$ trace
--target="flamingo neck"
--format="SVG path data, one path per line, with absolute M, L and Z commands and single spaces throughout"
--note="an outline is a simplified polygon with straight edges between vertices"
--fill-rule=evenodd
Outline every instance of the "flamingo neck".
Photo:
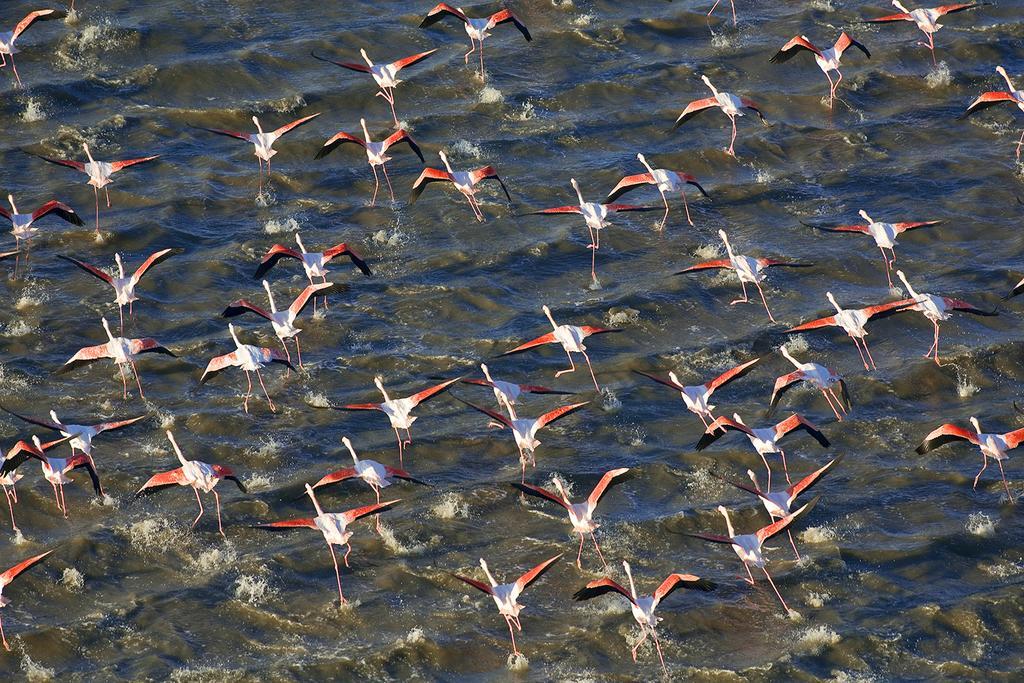
M 454 172 L 445 153 L 443 151 L 438 153 L 445 167 L 449 174 L 453 174 Z
M 546 305 L 542 308 L 553 328 L 557 330 L 558 325 L 553 318 L 549 308 Z
M 13 195 L 9 194 L 7 198 L 10 205 L 14 214 L 18 213 L 14 200 Z
M 364 134 L 364 138 L 367 143 L 371 142 L 371 140 L 367 127 L 365 119 L 361 118 L 360 123 Z
M 272 314 L 277 312 L 277 311 L 273 295 L 270 288 L 269 284 L 267 280 L 263 280 L 262 284 L 267 294 Z
M 166 435 L 179 461 L 182 465 L 186 465 L 188 462 L 184 457 L 171 431 L 166 431 Z
M 491 585 L 495 586 L 499 585 L 492 575 L 485 560 L 481 558 L 480 561 L 480 565 Z
M 648 162 L 643 154 L 638 154 L 637 157 L 638 159 L 650 173 L 654 174 L 654 170 Z
M 635 602 L 637 598 L 637 592 L 635 588 L 634 580 L 632 575 L 630 565 L 625 560 L 623 563 L 623 567 L 628 579 L 631 594 Z
M 733 527 L 728 510 L 720 505 L 719 510 L 725 519 L 726 524 L 727 528 L 728 534 L 731 538 L 736 536 Z
M 318 516 L 322 516 L 324 514 L 320 506 L 313 490 L 311 486 L 307 483 L 305 486 L 306 491 L 313 504 Z
M 119 277 L 123 279 L 124 277 L 124 269 L 121 256 L 119 253 L 115 253 L 115 261 L 118 268 Z

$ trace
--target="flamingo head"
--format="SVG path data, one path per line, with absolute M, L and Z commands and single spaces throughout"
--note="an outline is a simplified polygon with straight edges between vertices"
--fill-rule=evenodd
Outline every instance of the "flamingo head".
M 627 561 L 623 561 L 623 567 L 624 571 L 627 576 L 630 586 L 630 590 L 632 595 L 635 601 L 637 596 L 630 565 Z
M 906 13 L 910 13 L 908 9 L 898 0 L 893 0 L 892 5 L 894 6 L 902 12 Z
M 346 446 L 350 453 L 354 462 L 356 463 L 360 462 L 358 458 L 350 440 L 347 436 L 342 438 L 342 443 Z
M 297 231 L 295 234 L 295 240 L 297 245 L 302 253 L 307 253 L 300 235 Z
M 733 416 L 733 420 L 739 424 L 741 425 L 745 425 L 744 421 L 742 419 L 738 413 L 734 413 Z
M 258 117 L 254 115 L 253 117 L 252 115 L 252 120 L 258 131 L 258 132 L 262 134 L 263 130 L 259 121 Z
M 677 375 L 674 371 L 670 371 L 668 374 L 670 380 L 680 386 L 683 386 Z
M 186 461 L 171 431 L 167 430 L 165 433 L 174 450 L 176 455 L 180 462 L 185 463 Z
M 757 478 L 756 474 L 752 470 L 748 469 L 747 472 L 748 477 L 753 484 L 755 488 L 760 489 Z
M 868 224 L 872 224 L 874 222 L 867 213 L 863 210 L 859 210 L 858 215 L 865 220 Z
M 237 336 L 235 328 L 233 324 L 229 323 L 228 328 L 231 336 L 236 344 L 236 345 L 240 346 L 241 344 Z
M 567 493 L 560 479 L 556 477 L 552 480 L 554 486 L 565 501 L 568 502 L 569 500 Z
M 119 273 L 119 277 L 124 278 L 124 269 L 122 259 L 120 253 L 115 253 L 115 261 L 118 268 Z
M 718 232 L 718 234 L 720 238 L 723 242 L 724 244 L 729 245 L 729 241 L 727 235 L 724 230 L 720 229 Z
M 32 440 L 33 444 L 40 453 L 44 452 L 43 451 L 41 441 L 37 435 L 32 435 Z
M 109 337 L 113 340 L 113 336 L 110 330 L 109 323 L 105 318 L 101 318 L 101 323 Z
M 575 178 L 570 178 L 570 182 L 573 188 L 578 192 L 580 192 L 579 184 Z
M 982 433 L 979 421 L 975 416 L 970 417 L 970 421 L 975 430 L 978 435 Z
M 490 376 L 489 369 L 486 364 L 482 363 L 480 365 L 481 370 L 485 377 L 489 381 L 493 381 Z
M 93 160 L 89 147 L 87 143 L 83 143 L 82 147 L 86 155 L 90 162 L 94 161 Z
M 369 66 L 373 66 L 373 64 L 366 52 L 364 48 L 360 48 L 360 55 Z
M 833 306 L 837 311 L 842 311 L 841 307 L 837 303 L 834 297 L 830 291 L 825 293 L 828 300 Z
M 374 377 L 374 383 L 377 388 L 382 392 L 384 391 L 383 383 L 381 374 Z
M 916 296 L 916 293 L 913 288 L 909 283 L 905 275 L 902 270 L 897 270 L 897 274 L 899 278 L 903 283 L 911 296 Z
M 17 211 L 13 196 L 12 194 L 8 194 L 7 199 L 13 211 L 16 215 Z
M 788 349 L 785 345 L 781 345 L 779 349 L 781 354 L 787 359 L 795 363 L 796 361 L 790 353 Z
M 366 123 L 365 118 L 360 118 L 360 124 L 363 131 L 365 139 L 369 142 L 370 138 Z
M 708 87 L 713 91 L 715 91 L 715 87 L 712 84 L 710 80 L 706 75 L 702 74 L 700 77 L 704 84 Z
M 51 410 L 50 409 L 49 414 L 52 420 L 55 424 L 60 425 L 62 424 L 59 419 L 55 411 L 56 410 Z
M 498 584 L 490 572 L 488 566 L 486 562 L 482 557 L 479 561 L 480 566 L 484 572 L 492 586 L 497 586 Z

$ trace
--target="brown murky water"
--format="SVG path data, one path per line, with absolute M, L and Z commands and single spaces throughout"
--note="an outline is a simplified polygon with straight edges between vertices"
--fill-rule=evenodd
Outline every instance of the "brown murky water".
M 581 399 L 593 403 L 542 434 L 534 483 L 561 477 L 583 496 L 607 468 L 630 467 L 635 475 L 601 502 L 599 537 L 616 579 L 627 558 L 646 593 L 671 571 L 692 571 L 719 584 L 713 593 L 676 592 L 659 608 L 661 645 L 674 678 L 704 680 L 1012 679 L 1024 663 L 1021 630 L 1022 531 L 992 466 L 972 491 L 978 453 L 958 444 L 919 457 L 912 449 L 934 425 L 975 415 L 994 432 L 1022 425 L 1012 406 L 1023 374 L 1018 300 L 999 301 L 1020 277 L 1022 170 L 1011 157 L 1022 121 L 1008 109 L 954 121 L 977 93 L 1001 87 L 993 67 L 1022 72 L 1020 2 L 946 17 L 934 69 L 912 25 L 856 25 L 887 10 L 845 2 L 738 3 L 740 28 L 703 16 L 711 3 L 516 2 L 534 42 L 503 26 L 487 42 L 487 85 L 462 62 L 469 41 L 455 22 L 417 29 L 430 3 L 189 0 L 81 0 L 78 19 L 40 24 L 23 35 L 17 60 L 26 89 L 12 90 L 7 69 L 0 113 L 3 187 L 26 206 L 58 196 L 92 219 L 92 193 L 79 176 L 19 151 L 75 156 L 84 140 L 100 159 L 162 154 L 160 161 L 115 176 L 102 240 L 54 219 L 43 220 L 27 276 L 0 280 L 0 377 L 6 406 L 42 417 L 51 407 L 81 423 L 148 413 L 150 421 L 97 439 L 96 456 L 109 498 L 91 500 L 84 474 L 66 489 L 71 521 L 57 514 L 48 484 L 29 466 L 16 510 L 23 535 L 0 537 L 0 566 L 55 547 L 58 552 L 5 591 L 4 625 L 14 651 L 0 657 L 4 679 L 114 680 L 633 680 L 659 677 L 656 653 L 647 643 L 635 665 L 628 652 L 638 635 L 625 601 L 612 596 L 579 605 L 570 596 L 602 572 L 589 546 L 580 572 L 571 560 L 577 544 L 558 508 L 518 496 L 514 443 L 448 395 L 422 405 L 405 466 L 433 488 L 399 484 L 381 536 L 366 521 L 354 525 L 352 567 L 341 575 L 352 607 L 338 610 L 330 556 L 316 531 L 268 534 L 247 525 L 310 514 L 301 486 L 349 462 L 339 439 L 348 434 L 363 456 L 397 465 L 393 436 L 382 414 L 323 410 L 330 403 L 375 401 L 374 375 L 403 396 L 546 331 L 542 303 L 564 322 L 621 327 L 588 345 L 604 392 L 595 394 L 585 371 L 553 379 L 566 360 L 555 348 L 489 362 L 500 377 L 578 392 L 574 397 L 525 397 L 525 415 Z M 798 617 L 785 618 L 768 586 L 747 587 L 732 551 L 682 536 L 683 531 L 724 532 L 716 505 L 728 505 L 741 531 L 766 524 L 765 511 L 709 473 L 739 478 L 761 462 L 737 434 L 698 454 L 701 425 L 671 393 L 631 372 L 675 370 L 688 383 L 702 382 L 743 359 L 766 356 L 752 373 L 715 396 L 719 412 L 762 423 L 773 380 L 791 367 L 776 353 L 785 327 L 825 314 L 827 289 L 845 304 L 890 300 L 879 253 L 865 237 L 814 232 L 799 222 L 856 222 L 859 208 L 885 220 L 943 220 L 943 224 L 901 236 L 897 262 L 919 288 L 999 310 L 999 317 L 956 316 L 942 325 L 942 369 L 923 357 L 932 327 L 920 314 L 902 314 L 869 325 L 877 372 L 864 373 L 850 339 L 828 329 L 797 336 L 793 348 L 845 375 L 856 408 L 842 424 L 811 389 L 792 390 L 776 415 L 799 409 L 833 440 L 827 452 L 802 436 L 786 450 L 792 471 L 805 473 L 841 453 L 846 461 L 816 489 L 822 500 L 795 535 L 805 559 L 795 563 L 785 539 L 771 544 L 769 568 Z M 221 310 L 237 297 L 265 300 L 252 271 L 273 242 L 291 243 L 297 230 L 310 248 L 347 242 L 362 250 L 376 275 L 364 279 L 345 262 L 331 267 L 331 280 L 347 285 L 323 316 L 301 318 L 305 372 L 265 371 L 278 414 L 256 399 L 248 416 L 241 411 L 242 375 L 229 373 L 198 385 L 206 361 L 232 349 Z M 513 194 L 511 210 L 493 187 L 482 194 L 487 222 L 478 225 L 464 201 L 433 185 L 414 206 L 405 200 L 422 165 L 402 149 L 388 166 L 399 200 L 368 207 L 373 178 L 357 148 L 312 161 L 318 147 L 337 129 L 358 133 L 361 115 L 377 137 L 391 131 L 389 110 L 366 77 L 311 59 L 309 52 L 354 61 L 361 46 L 381 60 L 439 47 L 398 89 L 398 112 L 433 166 L 444 149 L 458 169 L 494 164 Z M 112 365 L 52 375 L 78 347 L 103 341 L 100 316 L 117 317 L 104 286 L 54 257 L 64 253 L 107 267 L 118 250 L 133 264 L 163 246 L 185 249 L 146 276 L 129 333 L 158 338 L 181 356 L 140 360 L 147 401 L 123 401 Z M 638 150 L 662 166 L 695 174 L 714 201 L 689 197 L 696 227 L 687 226 L 677 199 L 666 232 L 654 230 L 661 212 L 616 215 L 597 256 L 599 286 L 590 285 L 588 236 L 580 218 L 519 216 L 528 210 L 573 202 L 570 176 L 595 200 L 638 166 Z M 227 542 L 218 537 L 212 511 L 190 532 L 196 500 L 178 488 L 133 503 L 132 494 L 151 474 L 176 465 L 164 431 L 171 428 L 189 456 L 234 467 L 251 494 L 221 486 Z M 760 304 L 727 306 L 740 292 L 730 277 L 671 274 L 720 253 L 719 228 L 742 252 L 812 262 L 815 268 L 772 273 L 766 291 L 779 325 L 770 325 Z M 489 599 L 448 576 L 455 571 L 478 577 L 480 556 L 504 580 L 561 551 L 568 555 L 523 595 L 522 659 L 508 659 L 507 629 Z M 824 106 L 827 83 L 809 57 L 774 66 L 768 58 L 796 32 L 825 43 L 847 27 L 873 54 L 847 56 L 837 109 Z M 269 128 L 317 111 L 323 115 L 278 143 L 268 198 L 256 202 L 256 165 L 246 144 L 193 130 L 190 124 L 247 130 L 253 113 Z M 686 101 L 705 96 L 702 72 L 722 88 L 756 98 L 772 126 L 741 118 L 736 161 L 724 155 L 729 120 L 714 111 L 671 131 Z M 324 507 L 338 511 L 372 502 L 372 491 L 354 482 L 322 492 Z M 296 264 L 282 264 L 268 276 L 279 299 L 294 297 L 306 282 Z M 242 338 L 276 346 L 268 324 L 241 317 Z M 36 3 L 8 0 L 1 17 L 9 26 Z M 5 445 L 32 431 L 6 418 L 0 428 Z M 491 406 L 489 392 L 463 385 L 456 394 Z M 623 199 L 659 206 L 657 193 L 647 188 Z M 1013 491 L 1022 494 L 1019 464 L 1006 463 Z

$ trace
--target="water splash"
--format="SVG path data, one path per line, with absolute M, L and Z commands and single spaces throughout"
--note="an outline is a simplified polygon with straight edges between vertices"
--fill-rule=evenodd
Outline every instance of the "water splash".
M 69 591 L 80 592 L 84 587 L 84 578 L 83 574 L 73 567 L 69 567 L 64 570 L 60 581 Z
M 529 668 L 529 661 L 522 653 L 509 653 L 506 663 L 506 666 L 509 670 L 518 672 L 525 671 Z
M 970 533 L 977 536 L 988 537 L 994 536 L 995 532 L 995 523 L 987 514 L 980 512 L 970 514 L 964 528 Z
M 293 233 L 299 230 L 301 226 L 295 218 L 288 218 L 280 220 L 276 219 L 271 219 L 266 222 L 264 226 L 264 232 L 271 235 L 283 233 Z
M 249 604 L 253 606 L 257 606 L 262 604 L 275 593 L 268 580 L 264 577 L 242 574 L 236 580 L 234 586 L 234 595 L 235 599 Z
M 461 156 L 476 158 L 481 158 L 483 151 L 479 145 L 463 139 L 459 139 L 451 145 L 451 150 Z
M 502 102 L 504 99 L 503 93 L 499 90 L 490 86 L 486 86 L 480 91 L 479 100 L 480 102 L 486 104 L 493 104 Z
M 47 114 L 43 107 L 42 103 L 38 100 L 30 98 L 26 102 L 26 108 L 21 117 L 22 121 L 29 123 L 41 121 L 47 119 Z
M 943 61 L 931 69 L 925 78 L 925 82 L 929 87 L 934 89 L 943 86 L 951 85 L 952 79 L 952 73 L 947 63 Z
M 53 680 L 55 677 L 55 671 L 33 661 L 27 654 L 23 654 L 20 665 L 21 670 L 25 675 L 27 681 L 34 683 Z
M 468 504 L 460 498 L 457 494 L 449 492 L 443 495 L 438 502 L 430 510 L 432 515 L 441 519 L 468 518 L 469 514 Z

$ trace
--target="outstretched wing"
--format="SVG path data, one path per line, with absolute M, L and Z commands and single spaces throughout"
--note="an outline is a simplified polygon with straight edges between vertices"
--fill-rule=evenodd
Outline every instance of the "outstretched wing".
M 414 183 L 410 199 L 410 203 L 414 203 L 419 197 L 427 185 L 434 182 L 454 182 L 453 176 L 446 171 L 428 167 L 423 170 L 420 175 Z
M 323 283 L 308 285 L 293 302 L 289 307 L 289 313 L 294 317 L 299 315 L 308 304 L 309 300 L 317 293 L 324 290 L 332 288 L 334 284 L 329 282 Z
M 211 128 L 200 126 L 190 126 L 193 128 L 220 135 L 235 138 L 249 142 L 253 142 L 256 137 L 252 134 L 239 132 L 223 129 Z
M 760 359 L 759 357 L 738 365 L 728 370 L 704 385 L 706 389 L 712 392 L 734 380 L 738 379 L 749 373 L 752 368 Z
M 178 357 L 173 352 L 153 338 L 142 338 L 140 339 L 133 339 L 129 340 L 129 350 L 132 355 L 147 353 L 158 353 L 174 357 Z
M 894 223 L 893 227 L 899 235 L 908 230 L 936 225 L 942 223 L 940 219 L 935 221 L 913 222 L 906 222 Z
M 268 251 L 261 261 L 254 275 L 255 280 L 261 278 L 267 272 L 277 264 L 280 259 L 285 258 L 293 258 L 302 262 L 302 256 L 299 252 L 279 244 L 274 244 Z
M 537 418 L 536 423 L 538 429 L 552 423 L 581 408 L 589 404 L 589 401 L 580 403 L 563 406 L 550 411 Z
M 348 143 L 354 143 L 359 145 L 365 149 L 366 145 L 365 141 L 357 137 L 342 131 L 341 130 L 325 142 L 313 159 L 321 159 L 331 153 L 334 149 L 343 144 Z
M 974 8 L 983 5 L 991 4 L 986 2 L 982 2 L 978 3 L 966 3 L 946 5 L 933 8 L 940 16 L 947 14 L 954 13 Z
M 689 273 L 697 271 L 713 269 L 731 269 L 734 267 L 730 259 L 726 258 L 700 262 L 675 273 L 676 275 Z
M 54 551 L 52 550 L 29 558 L 19 563 L 0 574 L 0 588 L 4 587 L 9 584 L 19 575 L 41 561 Z
M 909 13 L 898 13 L 867 20 L 866 23 L 892 22 L 899 21 L 914 21 Z
M 771 63 L 783 63 L 791 59 L 802 51 L 809 51 L 817 56 L 821 56 L 821 51 L 802 35 L 793 38 L 784 45 L 769 61 Z
M 125 160 L 114 161 L 110 163 L 112 173 L 122 170 L 125 168 L 144 163 L 157 159 L 161 155 L 154 155 L 145 157 Z
M 609 471 L 604 474 L 587 499 L 588 507 L 592 510 L 597 506 L 601 498 L 610 486 L 617 483 L 621 483 L 622 480 L 614 481 L 619 477 L 627 473 L 630 468 L 618 468 Z
M 958 121 L 964 119 L 978 111 L 1003 103 L 1007 103 L 1018 104 L 1018 101 L 1012 93 L 1001 91 L 990 91 L 982 94 L 970 104 L 963 114 L 958 117 Z
M 391 63 L 390 66 L 394 68 L 397 71 L 409 66 L 413 65 L 427 58 L 437 51 L 437 48 L 419 53 L 403 58 Z
M 489 24 L 493 26 L 508 22 L 511 22 L 522 34 L 527 41 L 532 41 L 532 38 L 526 26 L 508 9 L 503 9 L 491 15 L 489 19 Z
M 492 179 L 497 181 L 501 187 L 510 203 L 512 202 L 510 194 L 507 187 L 497 173 L 493 166 L 486 166 L 469 172 L 473 185 L 485 179 Z
M 347 256 L 356 267 L 366 276 L 371 276 L 372 272 L 360 254 L 345 243 L 341 243 L 330 248 L 324 251 L 323 254 L 325 261 L 329 261 L 334 258 L 341 255 Z
M 631 594 L 622 586 L 610 578 L 606 577 L 600 579 L 588 582 L 585 587 L 579 590 L 573 595 L 573 599 L 577 601 L 584 601 L 612 592 L 618 593 L 635 605 L 635 602 Z
M 673 126 L 674 129 L 690 120 L 707 109 L 718 106 L 718 100 L 714 97 L 710 97 L 691 101 L 676 120 Z
M 145 415 L 142 415 L 137 417 L 131 418 L 125 420 L 106 422 L 95 425 L 94 428 L 97 433 L 120 429 L 145 419 L 149 416 Z
M 427 14 L 419 26 L 421 28 L 427 27 L 439 22 L 448 15 L 454 16 L 465 24 L 468 20 L 467 16 L 460 10 L 446 3 L 442 2 L 431 9 Z
M 15 27 L 11 38 L 12 43 L 15 40 L 36 21 L 45 21 L 60 18 L 62 14 L 53 9 L 45 9 L 31 12 L 22 19 Z
M 794 431 L 799 430 L 805 431 L 816 440 L 822 446 L 827 448 L 831 445 L 823 434 L 815 425 L 798 414 L 794 413 L 791 416 L 775 425 L 774 431 L 777 439 L 781 439 L 786 435 Z
M 271 530 L 284 530 L 298 528 L 304 528 L 317 529 L 316 523 L 314 518 L 299 518 L 297 519 L 285 520 L 274 522 L 255 525 L 252 528 L 257 528 Z
M 383 148 L 385 151 L 396 144 L 407 143 L 410 148 L 419 158 L 422 163 L 426 161 L 419 147 L 411 136 L 404 130 L 400 129 L 387 138 L 383 142 Z
M 769 413 L 776 408 L 783 393 L 794 386 L 797 383 L 806 380 L 806 376 L 803 370 L 795 370 L 776 379 L 770 401 L 770 405 L 768 411 Z
M 822 467 L 806 476 L 802 479 L 787 488 L 787 493 L 792 501 L 813 486 L 837 464 L 841 462 L 845 456 L 841 455 L 832 460 Z
M 88 472 L 96 495 L 102 496 L 102 489 L 98 475 L 93 465 L 92 459 L 88 456 L 84 454 L 80 454 L 67 461 L 67 466 L 71 469 L 77 469 L 84 468 Z
M 870 53 L 864 45 L 855 40 L 844 31 L 841 34 L 834 45 L 834 49 L 837 55 L 841 57 L 842 54 L 851 47 L 854 47 L 862 52 L 867 58 L 871 57 Z
M 623 194 L 644 185 L 657 184 L 651 173 L 643 173 L 623 177 L 608 195 L 604 203 L 608 203 L 613 201 Z
M 275 140 L 278 139 L 287 133 L 300 126 L 319 116 L 321 113 L 317 113 L 295 120 L 276 129 L 271 134 Z
M 268 320 L 273 320 L 272 315 L 264 309 L 244 299 L 240 299 L 229 304 L 222 313 L 222 317 L 235 317 L 243 314 L 248 311 L 253 312 Z
M 0 404 L 0 409 L 9 414 L 23 421 L 33 424 L 55 431 L 61 431 L 61 426 L 53 422 L 41 419 L 25 416 L 15 412 L 1 405 Z
M 109 285 L 113 285 L 113 278 L 104 271 L 97 267 L 71 257 L 60 254 L 56 256 L 61 259 L 69 262 L 75 265 L 84 271 L 105 282 Z
M 330 63 L 340 67 L 355 71 L 367 73 L 372 73 L 371 68 L 364 64 L 341 62 L 320 56 L 311 51 L 311 56 L 318 60 Z
M 714 586 L 712 582 L 691 574 L 672 573 L 659 586 L 655 591 L 653 595 L 655 607 L 663 599 L 676 590 L 680 588 L 703 591 L 707 592 L 713 590 Z
M 973 432 L 949 423 L 945 423 L 928 434 L 922 442 L 916 449 L 917 454 L 922 455 L 941 446 L 954 441 L 961 440 L 967 441 L 976 445 L 980 444 L 977 434 Z
M 237 356 L 237 351 L 233 351 L 227 354 L 217 356 L 210 360 L 200 379 L 200 384 L 204 383 L 213 375 L 224 370 L 224 369 L 238 365 L 240 361 Z
M 53 200 L 47 202 L 32 212 L 32 220 L 34 221 L 50 213 L 53 213 L 65 221 L 77 226 L 84 225 L 83 221 L 71 207 L 61 202 Z
M 139 281 L 151 267 L 155 266 L 176 253 L 181 251 L 173 248 L 168 248 L 156 252 L 149 256 L 136 270 L 132 277 L 135 282 Z
M 108 350 L 108 343 L 101 344 L 82 348 L 71 357 L 62 367 L 58 372 L 65 372 L 84 364 L 90 363 L 101 359 L 110 357 Z
M 770 538 L 784 530 L 796 520 L 809 512 L 817 503 L 820 498 L 816 497 L 806 504 L 794 512 L 754 532 L 758 539 L 762 544 Z
M 829 326 L 837 326 L 836 317 L 832 315 L 807 322 L 785 330 L 785 332 L 789 333 L 819 328 Z
M 30 152 L 27 153 L 50 163 L 67 167 L 81 172 L 85 172 L 85 164 L 79 161 L 58 159 L 44 156 Z
M 512 424 L 509 418 L 495 411 L 480 406 L 453 395 L 455 399 L 484 414 L 511 429 Z
M 473 587 L 489 595 L 493 595 L 492 587 L 482 582 L 470 578 L 455 574 L 451 574 L 452 577 L 464 582 Z
M 416 406 L 426 401 L 447 389 L 451 385 L 460 381 L 463 377 L 458 377 L 433 386 L 419 392 L 409 397 L 408 400 L 411 402 L 412 406 Z
M 187 483 L 183 468 L 180 467 L 173 470 L 153 475 L 135 494 L 136 498 L 143 496 L 173 485 L 183 485 Z
M 399 499 L 363 506 L 345 511 L 342 515 L 345 520 L 349 524 L 365 516 L 383 511 L 389 509 L 400 501 Z
M 311 487 L 314 489 L 343 481 L 358 476 L 354 467 L 348 467 L 332 472 L 324 476 Z
M 722 437 L 729 430 L 739 431 L 749 435 L 751 433 L 749 428 L 725 416 L 720 416 L 712 423 L 702 435 L 695 447 L 696 451 L 701 451 Z
M 641 371 L 635 370 L 632 372 L 646 377 L 658 383 L 668 387 L 676 391 L 682 392 L 685 388 L 668 378 L 662 377 Z
M 552 492 L 537 486 L 517 483 L 513 483 L 512 486 L 517 489 L 526 494 L 545 499 L 554 502 L 568 510 L 569 506 L 563 499 Z
M 556 562 L 562 557 L 562 553 L 537 565 L 525 573 L 516 580 L 513 591 L 517 595 L 521 593 L 542 575 Z
M 557 342 L 554 333 L 552 332 L 533 339 L 499 355 L 502 356 L 509 355 L 530 349 L 534 347 Z

